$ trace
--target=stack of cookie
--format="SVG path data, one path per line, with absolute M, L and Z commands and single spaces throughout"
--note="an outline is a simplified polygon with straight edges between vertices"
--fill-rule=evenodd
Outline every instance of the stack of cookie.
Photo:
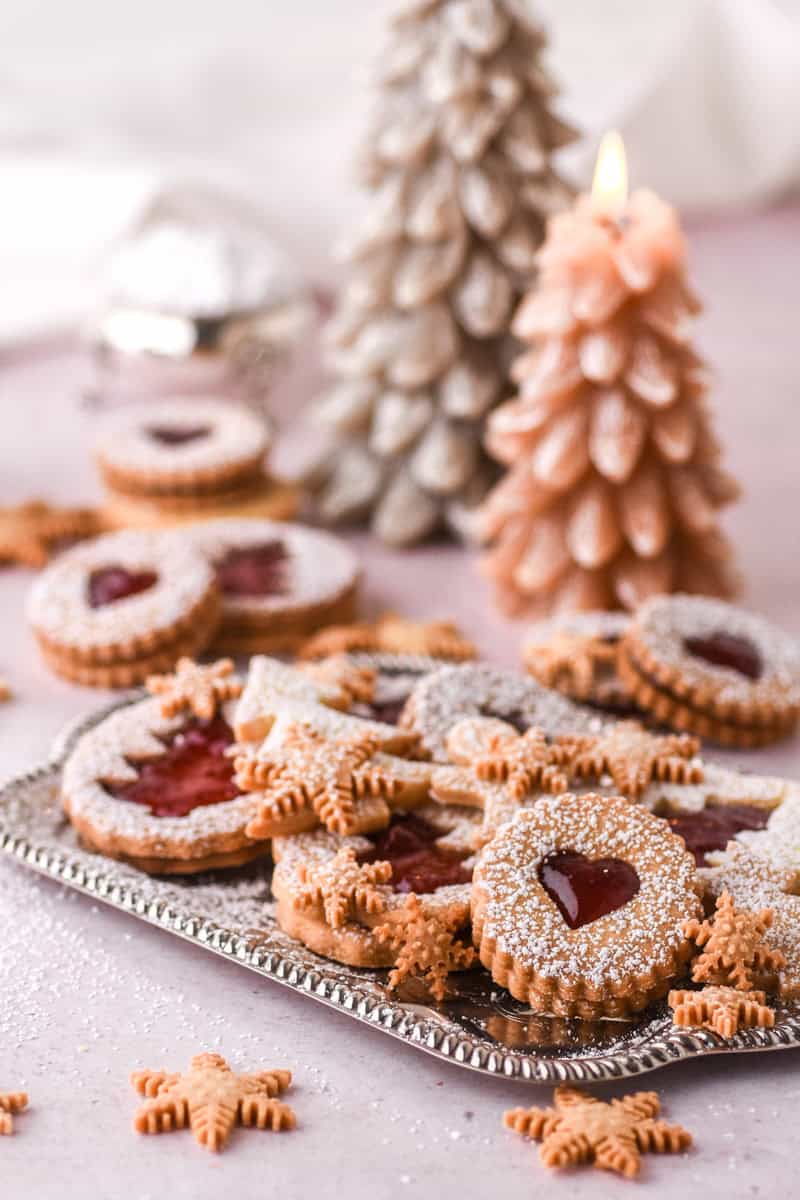
M 787 735 L 795 728 L 800 712 L 800 642 L 757 615 L 719 600 L 690 595 L 663 595 L 648 599 L 633 615 L 590 611 L 540 622 L 529 630 L 522 648 L 526 669 L 544 685 L 613 715 L 639 715 L 649 721 L 695 735 L 725 747 L 748 748 L 766 745 Z
M 244 518 L 217 520 L 195 524 L 188 535 L 215 570 L 222 600 L 222 617 L 213 646 L 232 654 L 278 653 L 293 652 L 311 634 L 322 627 L 354 619 L 361 572 L 356 557 L 342 541 L 330 535 L 300 525 Z
M 262 516 L 280 520 L 292 517 L 298 509 L 299 495 L 293 487 L 268 476 L 264 466 L 271 439 L 265 423 L 248 410 L 222 400 L 186 399 L 135 405 L 108 423 L 95 445 L 95 456 L 107 493 L 106 513 L 109 524 L 118 528 L 147 528 L 174 525 L 204 517 Z
M 106 535 L 82 544 L 60 555 L 36 580 L 29 595 L 28 618 L 44 658 L 53 671 L 73 682 L 96 687 L 129 687 L 144 681 L 151 672 L 169 669 L 180 656 L 197 654 L 207 646 L 219 622 L 220 606 L 216 575 L 207 560 L 190 542 L 176 533 L 126 531 Z

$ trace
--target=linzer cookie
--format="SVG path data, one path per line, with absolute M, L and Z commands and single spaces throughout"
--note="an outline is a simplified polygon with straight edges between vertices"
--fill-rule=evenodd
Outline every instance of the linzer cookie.
M 272 436 L 264 423 L 249 410 L 225 401 L 187 398 L 133 406 L 109 422 L 95 445 L 95 457 L 108 493 L 107 516 L 113 525 L 144 527 L 172 524 L 199 516 L 271 516 L 277 520 L 293 516 L 298 504 L 294 489 L 269 479 L 263 467 Z
M 282 930 L 320 954 L 352 966 L 397 967 L 399 957 L 409 953 L 406 924 L 411 916 L 438 921 L 448 931 L 462 928 L 468 923 L 472 869 L 472 834 L 478 818 L 474 812 L 452 806 L 426 804 L 411 812 L 396 811 L 388 824 L 368 835 L 344 836 L 323 830 L 275 839 L 272 849 L 277 863 L 271 884 L 277 901 L 277 919 Z M 419 901 L 419 914 L 410 914 L 404 905 L 412 892 Z
M 180 656 L 193 656 L 208 645 L 219 619 L 219 600 L 215 576 L 205 558 L 194 547 L 176 534 L 127 531 L 104 536 L 66 551 L 38 577 L 30 592 L 27 615 L 47 664 L 58 674 L 74 682 L 97 687 L 128 687 L 145 680 L 148 675 L 170 669 Z
M 130 863 L 153 874 L 181 874 L 238 865 L 264 854 L 267 846 L 248 837 L 245 830 L 257 811 L 257 798 L 238 789 L 229 750 L 233 743 L 232 701 L 220 706 L 209 719 L 196 716 L 190 707 L 165 717 L 160 696 L 133 704 L 109 716 L 81 738 L 63 768 L 62 796 L 65 812 L 89 848 Z
M 522 646 L 523 661 L 527 671 L 545 687 L 555 689 L 577 701 L 594 705 L 604 710 L 629 716 L 636 709 L 618 673 L 617 662 L 619 644 L 630 623 L 629 615 L 617 612 L 591 611 L 560 616 L 535 623 L 529 629 Z
M 215 570 L 222 598 L 222 620 L 214 644 L 225 651 L 239 654 L 289 652 L 295 650 L 310 633 L 326 624 L 353 619 L 361 570 L 353 553 L 339 538 L 300 525 L 258 520 L 217 520 L 192 526 L 191 537 Z
M 570 732 L 581 733 L 598 732 L 603 724 L 596 713 L 581 707 L 523 675 L 480 664 L 467 664 L 443 668 L 423 677 L 411 693 L 400 720 L 400 726 L 417 734 L 425 750 L 437 762 L 449 762 L 446 743 L 450 730 L 462 718 L 474 716 L 495 717 L 521 732 L 535 726 L 549 736 Z
M 494 980 L 535 1010 L 563 1015 L 625 1017 L 666 993 L 690 956 L 691 946 L 682 926 L 701 911 L 694 859 L 662 820 L 622 798 L 566 795 L 542 798 L 531 808 L 522 810 L 481 852 L 475 872 L 472 899 L 473 938 L 480 958 Z
M 756 615 L 717 600 L 700 597 L 679 595 L 653 597 L 638 610 L 620 646 L 619 670 L 622 677 L 638 705 L 660 722 L 724 745 L 743 747 L 764 745 L 785 735 L 795 726 L 800 708 L 800 642 Z

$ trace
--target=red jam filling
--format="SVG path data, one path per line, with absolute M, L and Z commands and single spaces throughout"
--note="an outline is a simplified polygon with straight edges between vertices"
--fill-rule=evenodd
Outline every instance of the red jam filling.
M 531 723 L 521 710 L 513 710 L 505 712 L 497 711 L 488 706 L 479 709 L 478 715 L 503 721 L 510 725 L 520 734 L 524 734 L 531 727 Z
M 154 586 L 158 579 L 158 574 L 153 571 L 130 572 L 126 568 L 118 566 L 111 566 L 95 570 L 90 574 L 88 584 L 88 598 L 90 606 L 95 609 L 143 592 Z
M 285 594 L 289 587 L 287 568 L 290 556 L 284 543 L 278 539 L 258 545 L 230 549 L 224 557 L 215 564 L 218 582 L 223 592 L 228 595 L 250 597 Z
M 744 830 L 757 830 L 765 828 L 770 814 L 768 810 L 743 804 L 706 808 L 699 812 L 666 818 L 673 832 L 682 837 L 688 850 L 694 855 L 697 865 L 702 867 L 706 862 L 706 855 L 712 851 L 723 850 L 735 835 Z
M 234 740 L 233 731 L 222 717 L 218 716 L 209 721 L 192 720 L 175 734 L 165 740 L 165 752 L 153 759 L 131 763 L 138 772 L 136 780 L 117 784 L 105 784 L 106 789 L 116 798 L 147 806 L 155 817 L 184 817 L 197 808 L 226 802 L 240 794 L 234 781 L 233 760 L 224 753 Z
M 438 888 L 451 885 L 469 883 L 473 873 L 459 860 L 442 851 L 435 843 L 443 834 L 419 816 L 412 814 L 398 814 L 393 819 L 388 829 L 371 837 L 374 849 L 363 861 L 389 861 L 393 867 L 392 884 L 394 892 L 423 894 L 435 892 Z
M 397 725 L 406 703 L 407 696 L 384 701 L 372 702 L 366 706 L 369 718 L 390 725 Z
M 212 432 L 209 426 L 156 426 L 147 426 L 146 433 L 150 439 L 168 447 L 183 445 L 208 437 Z
M 539 866 L 538 877 L 541 885 L 557 906 L 565 922 L 573 929 L 586 925 L 623 906 L 635 896 L 640 887 L 640 880 L 634 868 L 624 861 L 614 858 L 588 859 L 577 851 L 567 850 L 550 854 Z
M 714 632 L 706 637 L 691 637 L 684 640 L 684 647 L 690 654 L 716 666 L 730 669 L 753 681 L 758 680 L 763 673 L 763 663 L 757 647 L 749 639 L 720 630 Z

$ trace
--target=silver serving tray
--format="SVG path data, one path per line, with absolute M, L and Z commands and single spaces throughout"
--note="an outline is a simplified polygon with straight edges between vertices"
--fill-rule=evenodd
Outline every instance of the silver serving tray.
M 637 1075 L 683 1059 L 707 1055 L 783 1049 L 800 1046 L 800 1005 L 779 1007 L 774 1029 L 747 1029 L 728 1042 L 707 1030 L 676 1030 L 662 1004 L 635 1022 L 563 1020 L 533 1013 L 496 986 L 482 969 L 452 977 L 452 995 L 440 1006 L 432 1007 L 424 991 L 414 982 L 397 996 L 386 991 L 386 972 L 348 968 L 317 956 L 276 928 L 269 885 L 271 866 L 265 863 L 188 879 L 156 879 L 82 848 L 62 812 L 58 795 L 61 764 L 79 737 L 112 711 L 140 697 L 134 695 L 71 725 L 56 741 L 51 761 L 13 780 L 0 790 L 0 851 L 33 870 L 306 995 L 436 1057 L 485 1074 L 538 1083 L 590 1083 Z

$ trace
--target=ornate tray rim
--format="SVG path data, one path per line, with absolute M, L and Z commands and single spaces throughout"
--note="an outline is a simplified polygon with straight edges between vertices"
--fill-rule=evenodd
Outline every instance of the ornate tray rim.
M 114 876 L 112 860 L 107 871 L 94 870 L 47 845 L 36 845 L 3 823 L 3 801 L 9 794 L 25 790 L 59 771 L 67 754 L 81 735 L 111 713 L 142 698 L 137 691 L 67 725 L 55 738 L 50 758 L 45 763 L 8 781 L 0 790 L 0 852 L 31 869 L 216 954 L 235 961 L 254 972 L 341 1011 L 435 1057 L 487 1075 L 536 1084 L 601 1083 L 638 1075 L 682 1060 L 712 1055 L 786 1049 L 800 1046 L 800 1015 L 782 1017 L 773 1029 L 745 1029 L 730 1043 L 707 1030 L 672 1030 L 661 1037 L 606 1054 L 560 1058 L 535 1057 L 467 1035 L 445 1016 L 401 1001 L 387 1002 L 346 984 L 314 966 L 305 969 L 278 953 L 199 914 L 185 911 L 165 900 L 145 896 L 129 883 Z

